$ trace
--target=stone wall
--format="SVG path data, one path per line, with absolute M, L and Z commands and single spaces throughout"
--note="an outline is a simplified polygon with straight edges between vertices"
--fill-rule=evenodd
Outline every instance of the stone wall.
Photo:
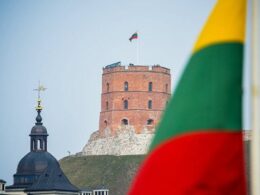
M 92 134 L 88 142 L 85 146 L 82 151 L 82 155 L 127 155 L 146 154 L 151 141 L 154 135 L 154 130 L 143 129 L 143 130 L 140 134 L 135 133 L 135 128 L 134 130 L 133 126 L 127 125 L 129 126 L 124 126 L 118 129 L 117 130 L 115 135 L 111 136 L 109 133 L 104 136 L 99 135 L 99 132 L 97 131 Z
M 115 135 L 110 134 L 109 129 L 106 129 L 104 135 L 99 134 L 99 131 L 92 133 L 88 142 L 84 147 L 80 155 L 118 155 L 116 156 L 125 155 L 132 155 L 145 154 L 148 152 L 149 146 L 154 136 L 154 129 L 150 129 L 144 128 L 141 132 L 137 134 L 133 126 L 127 125 L 129 126 L 122 126 L 118 128 Z M 246 141 L 251 140 L 251 131 L 243 131 L 243 140 Z

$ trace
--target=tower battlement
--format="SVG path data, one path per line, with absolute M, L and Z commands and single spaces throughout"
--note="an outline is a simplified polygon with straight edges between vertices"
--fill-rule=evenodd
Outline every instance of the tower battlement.
M 170 69 L 163 67 L 159 65 L 151 65 L 153 66 L 145 65 L 135 65 L 131 64 L 127 66 L 125 65 L 121 65 L 121 63 L 119 62 L 116 63 L 112 64 L 104 67 L 103 70 L 103 74 L 105 74 L 115 72 L 121 72 L 138 71 L 156 72 L 158 72 L 168 74 L 170 74 Z

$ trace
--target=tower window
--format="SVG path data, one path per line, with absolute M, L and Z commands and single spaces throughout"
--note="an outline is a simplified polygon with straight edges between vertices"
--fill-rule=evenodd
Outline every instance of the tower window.
M 128 81 L 124 82 L 124 91 L 128 91 L 128 82 L 126 82 Z
M 153 83 L 151 82 L 149 82 L 148 87 L 148 91 L 152 91 L 153 85 Z
M 107 92 L 109 92 L 109 83 L 106 84 Z
M 122 119 L 121 124 L 124 125 L 128 125 L 128 120 L 126 119 Z
M 152 109 L 152 100 L 149 100 L 148 103 L 148 109 Z
M 106 110 L 108 110 L 109 106 L 109 104 L 107 100 L 106 102 Z
M 104 122 L 105 126 L 106 128 L 108 124 L 107 120 L 106 119 Z
M 128 109 L 128 100 L 124 100 L 124 109 Z
M 154 121 L 153 119 L 148 119 L 147 121 L 147 125 L 153 125 Z
M 165 87 L 165 92 L 168 92 L 168 84 L 166 84 Z

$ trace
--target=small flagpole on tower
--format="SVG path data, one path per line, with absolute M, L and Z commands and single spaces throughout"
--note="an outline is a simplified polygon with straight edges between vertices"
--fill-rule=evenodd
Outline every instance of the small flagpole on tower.
M 136 45 L 136 63 L 138 66 L 139 62 L 139 42 L 138 31 L 137 31 L 133 34 L 132 35 L 129 39 L 130 42 L 132 42 L 132 40 L 137 39 L 136 42 L 137 42 Z
M 137 38 L 137 54 L 136 52 L 137 58 L 137 62 L 136 62 L 138 66 L 139 64 L 139 44 L 140 44 L 139 40 L 140 40 L 138 31 L 136 31 L 138 37 Z
M 251 75 L 252 77 L 252 84 L 251 88 L 252 92 L 252 127 L 251 150 L 251 189 L 252 195 L 259 195 L 260 193 L 260 137 L 260 75 L 260 58 L 259 60 L 260 50 L 259 46 L 260 42 L 260 26 L 259 22 L 260 13 L 259 15 L 260 7 L 259 9 L 260 4 L 260 0 L 253 0 L 252 3 L 252 39 L 251 37 L 252 43 L 252 71 Z

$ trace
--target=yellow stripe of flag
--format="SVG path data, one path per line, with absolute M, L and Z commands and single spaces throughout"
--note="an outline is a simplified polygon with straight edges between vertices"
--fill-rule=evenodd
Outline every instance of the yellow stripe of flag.
M 198 40 L 193 49 L 193 53 L 207 46 L 218 43 L 229 42 L 244 42 L 245 32 L 245 18 L 246 13 L 245 9 L 246 5 L 246 0 L 219 0 L 212 13 L 208 21 L 204 27 L 200 35 Z

